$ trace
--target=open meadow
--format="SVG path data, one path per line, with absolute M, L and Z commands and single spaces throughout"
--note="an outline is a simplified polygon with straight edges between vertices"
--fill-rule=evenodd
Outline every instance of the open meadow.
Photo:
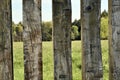
M 43 42 L 43 80 L 53 80 L 53 53 L 52 44 L 54 43 L 50 42 Z M 21 42 L 14 42 L 13 49 L 14 47 L 14 76 L 15 80 L 24 80 L 24 69 L 23 56 L 24 58 L 23 53 L 23 43 Z M 72 62 L 73 70 L 72 68 L 73 72 L 73 80 L 81 80 L 81 41 L 72 41 Z M 104 78 L 103 80 L 108 80 L 108 72 L 109 74 L 108 67 L 108 42 L 109 41 L 105 40 L 100 42 L 102 42 L 102 48 L 103 62 Z

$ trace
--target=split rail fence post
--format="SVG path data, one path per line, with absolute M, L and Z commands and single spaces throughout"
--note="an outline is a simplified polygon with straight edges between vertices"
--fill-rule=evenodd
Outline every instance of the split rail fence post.
M 81 28 L 81 32 L 82 46 L 82 80 L 102 80 L 103 76 L 102 59 L 101 49 L 100 34 L 100 23 L 101 15 L 100 17 L 101 11 L 101 7 L 100 9 L 101 4 L 101 0 L 81 0 L 81 20 L 82 20 L 81 24 L 82 24 Z
M 25 80 L 43 80 L 42 64 L 42 42 L 41 27 L 41 0 L 23 0 L 23 23 L 24 29 L 23 34 L 24 50 L 24 66 L 25 68 L 24 67 L 25 75 Z
M 71 0 L 52 0 L 53 10 L 53 44 L 54 42 L 53 46 L 55 47 L 53 47 L 54 51 L 54 80 L 72 80 L 72 66 L 71 51 Z
M 109 74 L 109 80 L 120 80 L 120 0 L 109 0 L 109 71 L 110 69 Z
M 0 0 L 0 80 L 12 80 L 14 79 L 13 72 L 13 56 L 12 41 L 12 18 L 11 14 L 12 16 L 11 11 L 11 0 Z

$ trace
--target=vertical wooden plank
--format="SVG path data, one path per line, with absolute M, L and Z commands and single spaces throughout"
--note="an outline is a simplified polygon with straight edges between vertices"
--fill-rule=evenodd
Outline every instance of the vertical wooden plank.
M 81 26 L 82 24 L 81 28 L 81 32 L 82 46 L 82 80 L 102 80 L 103 76 L 102 61 L 101 49 L 100 36 L 100 16 L 101 10 L 100 6 L 101 4 L 101 0 L 81 0 L 81 19 L 82 21 Z
M 12 23 L 11 8 L 11 0 L 0 0 L 0 80 L 13 80 L 13 60 L 12 45 Z
M 71 52 L 71 0 L 52 0 L 53 6 L 53 32 L 54 53 L 54 80 L 72 80 L 72 67 Z
M 25 76 L 25 80 L 41 80 L 43 79 L 42 72 L 42 42 L 41 27 L 41 0 L 23 0 L 23 23 L 24 29 L 23 33 L 24 47 L 24 66 Z
M 109 80 L 120 80 L 120 0 L 109 0 L 109 65 L 110 63 L 109 68 L 110 69 L 109 76 Z

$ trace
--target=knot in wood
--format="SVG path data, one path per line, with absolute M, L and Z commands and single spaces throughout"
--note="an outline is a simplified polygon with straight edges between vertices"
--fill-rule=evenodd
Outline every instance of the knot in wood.
M 88 6 L 84 9 L 89 12 L 90 11 L 93 9 L 92 6 Z

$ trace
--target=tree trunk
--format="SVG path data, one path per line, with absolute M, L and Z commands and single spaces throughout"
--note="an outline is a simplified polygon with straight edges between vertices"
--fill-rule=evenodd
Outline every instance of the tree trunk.
M 23 0 L 23 23 L 24 29 L 23 33 L 24 45 L 24 63 L 25 69 L 24 67 L 25 75 L 25 80 L 41 80 L 43 79 L 42 72 L 42 42 L 41 27 L 41 0 Z
M 13 76 L 14 78 L 13 73 L 13 55 L 12 51 L 13 53 L 12 48 L 12 24 L 11 9 L 11 0 L 1 0 L 0 3 L 0 80 L 13 80 Z
M 53 27 L 54 25 L 53 29 L 53 33 L 54 49 L 54 80 L 72 80 L 72 67 L 71 52 L 71 0 L 52 0 L 53 6 Z
M 120 1 L 118 0 L 109 0 L 109 71 L 110 69 L 109 76 L 109 80 L 120 80 Z
M 81 31 L 82 47 L 82 80 L 102 80 L 103 76 L 102 61 L 101 49 L 100 36 L 100 17 L 101 9 L 100 11 L 101 0 L 81 0 L 81 18 L 82 22 Z

